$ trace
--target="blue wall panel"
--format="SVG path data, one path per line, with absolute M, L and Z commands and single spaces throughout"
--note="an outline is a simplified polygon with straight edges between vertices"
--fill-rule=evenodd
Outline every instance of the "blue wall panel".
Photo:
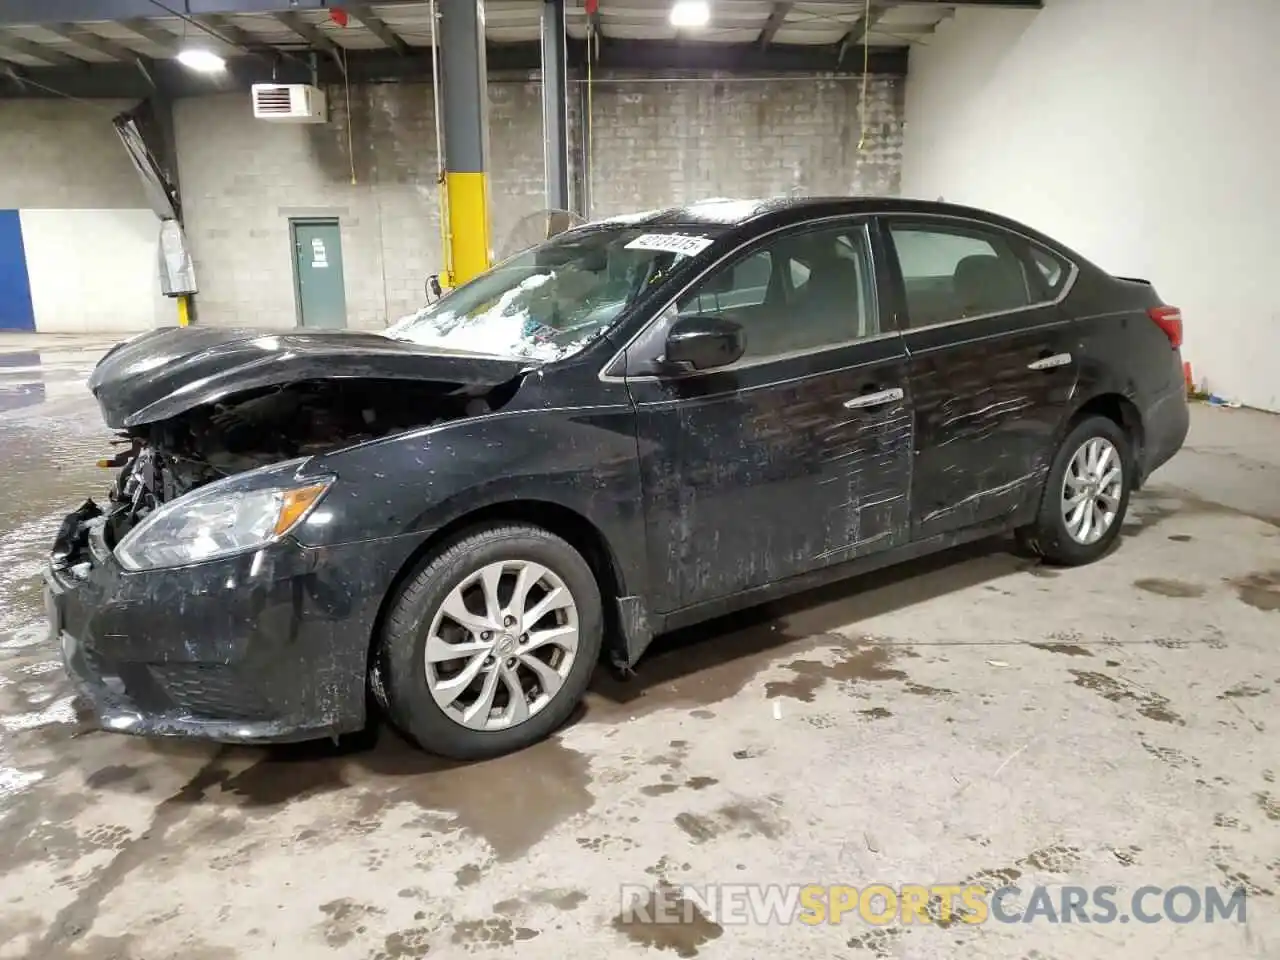
M 35 330 L 34 314 L 28 273 L 19 214 L 18 210 L 0 210 L 0 330 Z

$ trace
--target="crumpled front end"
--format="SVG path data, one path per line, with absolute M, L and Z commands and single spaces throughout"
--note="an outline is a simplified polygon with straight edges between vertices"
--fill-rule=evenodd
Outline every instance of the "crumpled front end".
M 290 538 L 253 553 L 172 569 L 130 572 L 123 569 L 107 544 L 107 519 L 91 501 L 66 517 L 46 577 L 46 603 L 52 633 L 78 691 L 90 702 L 104 729 L 141 735 L 192 736 L 228 742 L 269 742 L 312 739 L 361 729 L 364 725 L 367 653 L 384 587 L 394 575 L 378 542 L 310 550 Z
M 306 739 L 358 729 L 364 724 L 368 654 L 380 605 L 402 564 L 421 539 L 413 534 L 314 548 L 303 532 L 310 511 L 341 477 L 303 475 L 311 459 L 447 420 L 483 415 L 509 401 L 519 387 L 522 364 L 506 360 L 438 355 L 372 335 L 248 335 L 245 331 L 179 330 L 143 335 L 110 351 L 89 380 L 108 423 L 119 428 L 116 453 L 99 464 L 116 472 L 102 501 L 89 500 L 66 517 L 53 545 L 47 577 L 49 619 L 69 672 L 109 729 L 142 734 L 202 736 L 231 742 Z

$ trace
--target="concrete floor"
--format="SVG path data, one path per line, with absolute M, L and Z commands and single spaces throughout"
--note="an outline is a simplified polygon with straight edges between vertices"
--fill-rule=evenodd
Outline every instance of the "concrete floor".
M 583 719 L 534 750 L 484 764 L 456 768 L 416 754 L 387 733 L 372 750 L 340 756 L 322 747 L 263 750 L 133 739 L 99 732 L 77 710 L 43 630 L 37 575 L 58 518 L 105 482 L 93 464 L 106 436 L 82 382 L 103 342 L 0 337 L 0 453 L 7 492 L 0 520 L 0 957 L 218 960 L 283 956 L 391 960 L 483 953 L 544 957 L 640 956 L 926 958 L 1260 957 L 1280 955 L 1280 791 L 1275 726 L 1280 664 L 1280 417 L 1197 407 L 1187 448 L 1135 500 L 1120 550 L 1093 567 L 1055 572 L 1014 556 L 999 542 L 918 563 L 662 641 L 630 685 L 598 681 Z M 1142 885 L 1246 885 L 1248 923 L 929 926 L 719 926 L 705 919 L 664 929 L 619 922 L 621 883 L 942 883 L 1001 875 L 1025 886 L 1117 884 L 1122 899 Z

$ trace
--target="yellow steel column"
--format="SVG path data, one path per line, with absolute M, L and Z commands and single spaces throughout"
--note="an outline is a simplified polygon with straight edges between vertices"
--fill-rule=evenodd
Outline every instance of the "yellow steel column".
M 451 247 L 451 263 L 453 272 L 449 286 L 457 286 L 489 268 L 490 237 L 488 223 L 488 201 L 487 176 L 485 172 L 462 172 L 446 171 L 447 208 L 449 217 L 448 234 Z
M 446 217 L 445 240 L 449 247 L 450 276 L 445 277 L 449 286 L 460 286 L 490 266 L 489 196 L 487 187 L 488 109 L 483 0 L 442 0 L 439 36 L 445 164 Z

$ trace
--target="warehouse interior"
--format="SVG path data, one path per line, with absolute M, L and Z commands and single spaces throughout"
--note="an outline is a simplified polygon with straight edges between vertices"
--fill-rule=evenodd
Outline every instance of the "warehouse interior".
M 488 151 L 492 204 L 489 238 L 495 257 L 522 243 L 526 218 L 558 205 L 590 219 L 715 196 L 889 194 L 971 203 L 1035 224 L 1118 274 L 1148 278 L 1201 323 L 1189 325 L 1186 350 L 1198 383 L 1217 394 L 1259 409 L 1280 410 L 1270 358 L 1279 347 L 1262 237 L 1280 202 L 1268 171 L 1270 112 L 1278 94 L 1267 50 L 1249 41 L 1278 15 L 1267 3 L 1221 3 L 1208 18 L 1196 2 L 940 3 L 859 3 L 722 2 L 707 28 L 675 28 L 663 3 L 565 4 L 568 198 L 552 205 L 545 189 L 540 76 L 542 12 L 537 3 L 497 0 L 484 7 L 488 58 Z M 1 207 L 22 219 L 32 307 L 0 319 L 0 327 L 76 333 L 131 332 L 174 320 L 155 278 L 155 215 L 108 119 L 142 102 L 158 106 L 199 288 L 194 308 L 208 324 L 296 325 L 288 222 L 308 216 L 337 218 L 342 239 L 345 326 L 375 330 L 420 307 L 425 277 L 442 271 L 438 157 L 432 77 L 430 5 L 425 1 L 339 8 L 342 22 L 306 3 L 255 12 L 251 3 L 183 19 L 142 0 L 117 17 L 76 20 L 6 14 L 0 103 L 5 129 Z M 258 81 L 311 82 L 313 65 L 329 106 L 325 124 L 255 120 L 246 89 Z M 230 59 L 221 75 L 198 74 L 169 59 L 184 43 Z M 71 279 L 57 257 L 66 239 L 89 230 L 100 240 Z M 1198 133 L 1170 151 L 1162 137 L 1191 122 Z M 92 288 L 96 310 L 76 309 Z
M 0 4 L 0 448 L 8 490 L 0 527 L 0 958 L 131 960 L 314 956 L 374 960 L 463 955 L 735 957 L 784 950 L 791 956 L 1032 958 L 1270 956 L 1280 949 L 1280 792 L 1272 727 L 1280 701 L 1280 326 L 1268 232 L 1280 216 L 1276 162 L 1280 4 L 1262 0 L 3 0 Z M 711 199 L 854 195 L 905 197 L 972 205 L 1036 226 L 1117 276 L 1145 278 L 1183 311 L 1192 426 L 1184 450 L 1133 497 L 1121 549 L 1090 567 L 1050 570 L 1001 542 L 976 544 L 661 638 L 633 679 L 596 678 L 585 713 L 552 739 L 517 754 L 470 765 L 436 761 L 384 732 L 374 744 L 255 748 L 126 738 L 100 732 L 76 701 L 46 634 L 39 578 L 61 516 L 105 482 L 96 461 L 114 452 L 85 380 L 115 342 L 158 327 L 385 330 L 447 289 L 568 225 Z M 994 879 L 1026 886 L 1245 888 L 1245 923 L 919 924 L 718 922 L 695 903 L 673 923 L 636 923 L 619 905 L 643 886 L 980 884 Z M 298 280 L 315 263 L 328 267 L 322 291 Z

